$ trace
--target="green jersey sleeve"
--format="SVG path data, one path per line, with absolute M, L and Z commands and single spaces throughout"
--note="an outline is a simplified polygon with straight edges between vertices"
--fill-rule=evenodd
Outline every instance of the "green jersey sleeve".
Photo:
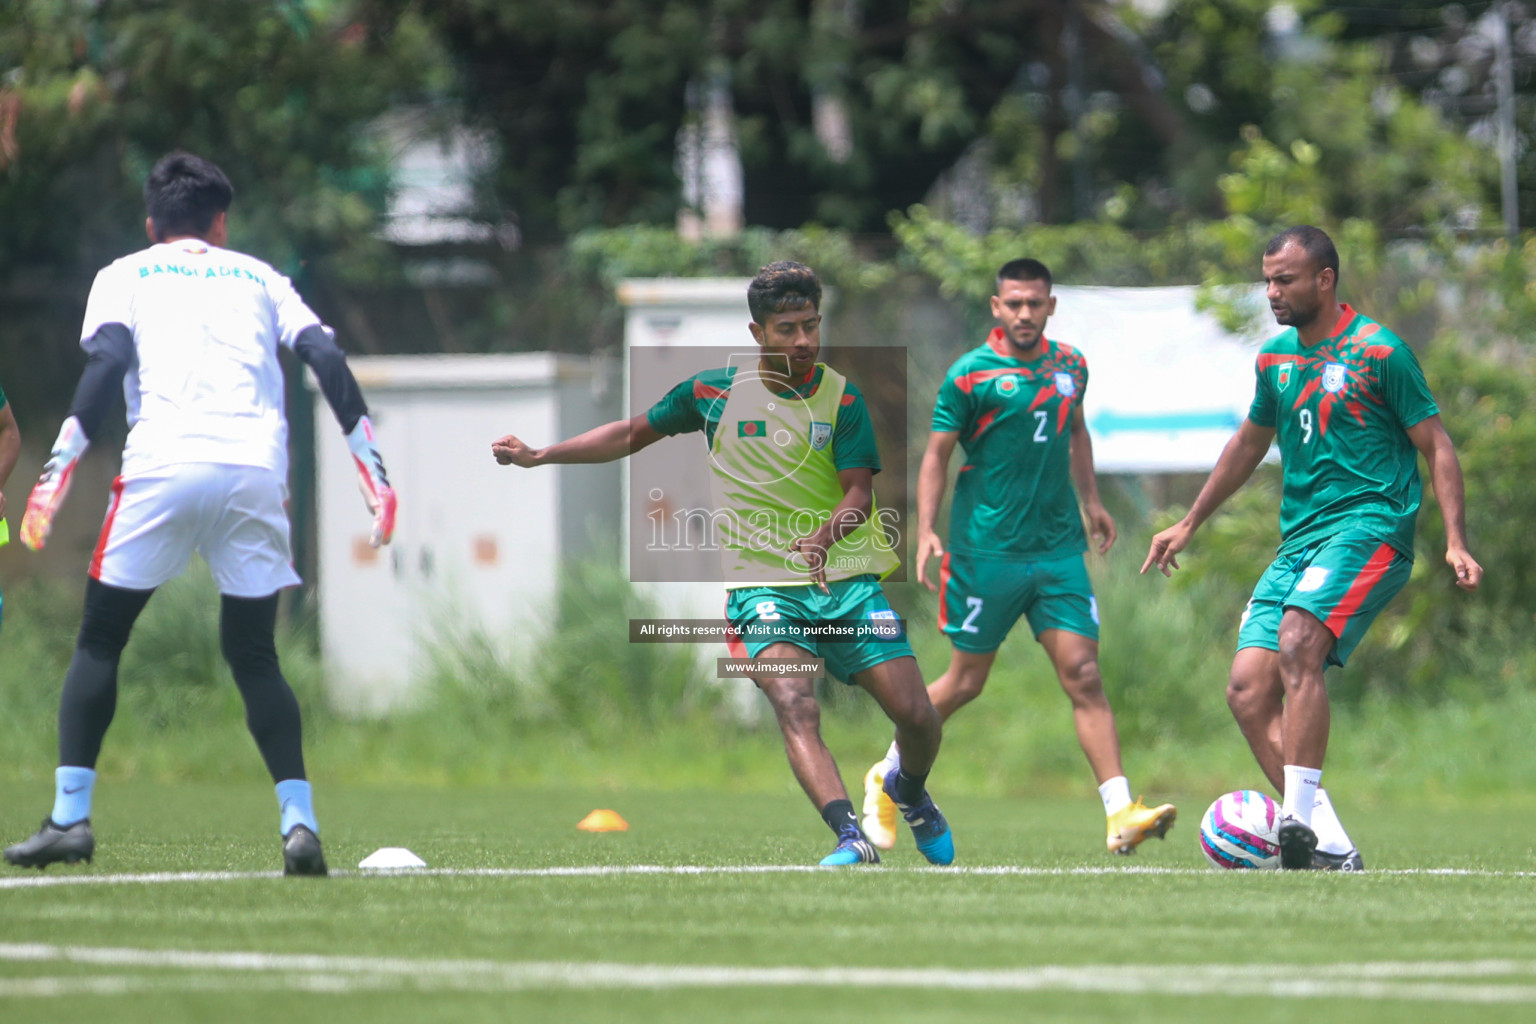
M 1275 428 L 1277 424 L 1278 408 L 1278 397 L 1271 386 L 1262 355 L 1255 363 L 1255 393 L 1248 415 L 1249 420 L 1259 427 Z
M 882 468 L 874 432 L 865 401 L 856 386 L 850 381 L 846 385 L 836 423 L 832 445 L 834 464 L 838 471 L 851 468 L 868 468 L 878 473 Z
M 1438 406 L 1429 389 L 1420 364 L 1412 350 L 1406 345 L 1397 345 L 1381 363 L 1382 386 L 1388 402 L 1404 430 L 1439 412 Z
M 696 394 L 697 375 L 678 384 L 668 391 L 666 395 L 649 409 L 646 414 L 649 425 L 663 435 L 670 436 L 703 430 L 707 424 L 700 410 Z
M 936 432 L 964 432 L 976 414 L 974 394 L 962 391 L 956 381 L 958 364 L 947 373 L 938 393 L 932 419 L 932 430 Z

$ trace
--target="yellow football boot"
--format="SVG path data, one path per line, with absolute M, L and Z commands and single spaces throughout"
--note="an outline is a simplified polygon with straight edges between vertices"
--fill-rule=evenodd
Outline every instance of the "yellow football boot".
M 882 760 L 871 767 L 864 778 L 864 798 L 861 823 L 865 837 L 875 846 L 882 850 L 890 850 L 894 848 L 897 838 L 897 807 L 883 789 L 884 776 L 890 767 Z
M 1110 852 L 1125 855 L 1131 854 L 1142 841 L 1151 836 L 1161 839 L 1174 824 L 1177 813 L 1174 805 L 1166 804 L 1151 808 L 1145 807 L 1139 799 L 1109 817 L 1107 825 L 1107 847 Z

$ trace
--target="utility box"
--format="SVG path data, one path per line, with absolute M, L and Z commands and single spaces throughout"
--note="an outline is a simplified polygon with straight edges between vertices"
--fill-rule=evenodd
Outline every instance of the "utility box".
M 643 413 L 673 385 L 702 370 L 725 364 L 719 350 L 735 348 L 747 353 L 757 348 L 748 327 L 752 317 L 746 300 L 749 278 L 673 279 L 624 279 L 616 293 L 625 310 L 625 378 L 631 416 Z M 625 564 L 636 583 L 657 605 L 661 615 L 680 618 L 722 618 L 725 600 L 718 551 L 647 551 L 653 516 L 673 508 L 707 508 L 712 506 L 708 450 L 699 435 L 662 440 L 631 466 L 624 478 Z M 686 582 L 658 582 L 690 559 L 696 578 Z M 702 660 L 725 652 L 711 647 L 700 656 Z
M 532 651 L 548 640 L 561 566 L 615 548 L 620 500 L 620 465 L 542 467 L 532 470 L 498 466 L 489 449 L 494 439 L 513 432 L 537 448 L 620 416 L 618 368 L 612 360 L 540 354 L 364 357 L 348 360 L 365 396 L 400 507 L 392 545 L 369 548 L 370 519 L 359 494 L 353 459 L 326 403 L 308 378 L 315 403 L 318 601 L 321 642 L 332 699 L 341 709 L 380 714 L 417 698 L 433 644 L 479 631 L 512 649 Z

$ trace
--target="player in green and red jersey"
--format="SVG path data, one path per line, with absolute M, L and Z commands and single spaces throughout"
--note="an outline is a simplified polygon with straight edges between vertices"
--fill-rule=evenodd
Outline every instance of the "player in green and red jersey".
M 0 545 L 7 541 L 9 531 L 5 521 L 6 503 L 4 487 L 19 457 L 20 445 L 20 437 L 13 411 L 9 403 L 2 386 L 0 386 Z M 3 616 L 3 595 L 0 595 L 0 616 Z
M 749 286 L 750 330 L 761 351 L 749 367 L 711 371 L 684 380 L 646 412 L 538 450 L 509 434 L 491 445 L 497 462 L 522 466 L 613 461 L 676 433 L 703 432 L 711 468 L 712 524 L 718 522 L 727 593 L 727 618 L 755 666 L 751 676 L 773 706 L 794 774 L 839 841 L 823 866 L 878 863 L 879 855 L 862 832 L 832 756 L 820 736 L 814 677 L 762 662 L 821 656 L 831 674 L 867 690 L 891 720 L 909 758 L 882 781 L 911 827 L 919 851 L 932 863 L 949 864 L 955 856 L 950 828 L 924 787 L 940 743 L 942 727 L 900 626 L 878 583 L 899 563 L 875 515 L 871 476 L 881 468 L 874 433 L 861 395 L 840 373 L 818 362 L 821 286 L 813 271 L 800 264 L 781 260 L 765 267 Z M 815 631 L 829 624 L 836 630 L 858 625 L 864 635 L 837 642 Z
M 1407 581 L 1412 567 L 1415 525 L 1421 494 L 1417 455 L 1426 459 L 1447 534 L 1446 560 L 1463 590 L 1476 589 L 1483 572 L 1466 547 L 1463 482 L 1459 462 L 1414 353 L 1396 335 L 1337 300 L 1338 253 L 1325 232 L 1301 225 L 1277 234 L 1264 249 L 1262 268 L 1272 312 L 1288 329 L 1265 343 L 1257 359 L 1255 396 L 1247 419 L 1227 446 L 1186 517 L 1154 538 L 1142 572 L 1155 565 L 1168 576 L 1198 527 L 1246 481 L 1278 438 L 1284 476 L 1278 556 L 1262 576 L 1242 617 L 1227 695 L 1229 705 L 1267 779 L 1284 794 L 1279 839 L 1283 868 L 1360 871 L 1364 863 L 1319 784 L 1329 730 L 1329 705 L 1323 670 L 1343 665 L 1375 617 Z
M 1078 496 L 1103 554 L 1116 537 L 1115 523 L 1099 499 L 1083 403 L 1088 380 L 1087 362 L 1074 348 L 1045 337 L 1045 326 L 1055 307 L 1050 271 L 1037 260 L 1019 258 L 999 270 L 991 310 L 999 325 L 983 344 L 963 355 L 949 370 L 939 392 L 918 487 L 918 580 L 933 590 L 925 575 L 928 557 L 941 556 L 939 624 L 954 648 L 948 670 L 928 688 L 936 709 L 945 719 L 981 693 L 1001 644 L 1021 614 L 1045 650 L 1072 705 L 1077 735 L 1096 777 L 1107 816 L 1107 849 L 1128 854 L 1149 835 L 1163 836 L 1177 816 L 1172 804 L 1148 808 L 1132 798 L 1122 766 L 1113 712 L 1105 696 L 1098 667 L 1099 612 L 1083 558 L 1087 543 Z M 902 754 L 895 745 L 866 775 L 863 825 L 872 840 L 886 846 L 895 842 L 894 813 L 878 782 Z M 946 482 L 948 462 L 957 443 L 966 453 L 956 482 L 947 553 L 934 528 Z

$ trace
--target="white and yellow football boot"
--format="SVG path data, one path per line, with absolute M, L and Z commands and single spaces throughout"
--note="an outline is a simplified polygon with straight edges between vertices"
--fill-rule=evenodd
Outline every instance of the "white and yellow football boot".
M 890 767 L 883 759 L 871 766 L 864 779 L 864 799 L 862 811 L 861 824 L 865 837 L 875 846 L 882 850 L 890 850 L 894 848 L 897 838 L 897 807 L 883 789 L 884 778 Z
M 1107 847 L 1110 852 L 1125 855 L 1131 854 L 1140 843 L 1152 835 L 1161 839 L 1174 824 L 1177 812 L 1173 804 L 1165 804 L 1152 808 L 1145 807 L 1140 798 L 1107 818 Z

